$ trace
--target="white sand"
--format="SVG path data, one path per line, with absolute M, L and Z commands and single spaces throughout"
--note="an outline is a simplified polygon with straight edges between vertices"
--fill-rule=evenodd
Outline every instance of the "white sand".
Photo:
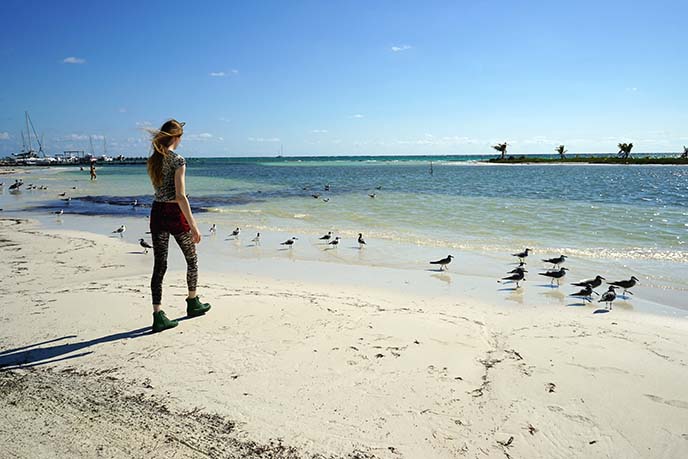
M 435 294 L 408 286 L 408 272 L 358 266 L 357 288 L 351 288 L 346 265 L 264 260 L 266 275 L 259 275 L 260 260 L 244 270 L 239 263 L 201 274 L 200 294 L 214 305 L 207 317 L 181 321 L 178 328 L 158 334 L 144 333 L 151 322 L 148 282 L 153 256 L 137 254 L 139 247 L 113 238 L 70 231 L 44 230 L 34 224 L 0 220 L 0 243 L 3 304 L 0 320 L 0 364 L 13 370 L 0 373 L 0 457 L 309 457 L 314 454 L 356 457 L 423 458 L 480 457 L 547 458 L 570 457 L 688 457 L 688 319 L 645 314 L 618 306 L 609 314 L 592 314 L 593 308 L 552 307 L 545 296 L 528 296 L 524 304 L 495 304 L 476 280 L 461 277 L 467 295 Z M 183 316 L 185 289 L 183 266 L 173 256 L 165 284 L 165 307 L 170 317 Z M 330 273 L 319 284 L 298 273 Z M 291 448 L 259 448 L 277 438 Z M 225 435 L 224 425 L 232 420 L 237 427 Z M 202 418 L 199 413 L 218 414 L 221 418 Z

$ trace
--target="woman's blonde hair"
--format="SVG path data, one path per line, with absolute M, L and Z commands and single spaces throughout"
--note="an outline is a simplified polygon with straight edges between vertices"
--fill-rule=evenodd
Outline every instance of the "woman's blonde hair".
M 159 187 L 162 183 L 162 168 L 164 159 L 169 155 L 169 148 L 177 138 L 181 137 L 183 133 L 183 127 L 185 123 L 170 119 L 164 123 L 159 130 L 149 130 L 152 137 L 152 153 L 147 162 L 147 170 L 152 182 L 155 187 Z

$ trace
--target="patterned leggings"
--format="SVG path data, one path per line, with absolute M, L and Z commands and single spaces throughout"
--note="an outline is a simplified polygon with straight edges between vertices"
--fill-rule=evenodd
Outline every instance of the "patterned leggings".
M 154 257 L 154 266 L 151 281 L 152 301 L 155 306 L 161 304 L 162 296 L 162 284 L 165 273 L 167 269 L 167 260 L 169 245 L 169 239 L 170 233 L 166 232 L 160 232 L 156 233 L 152 233 L 152 237 Z M 176 241 L 183 253 L 187 263 L 187 282 L 188 290 L 192 291 L 196 291 L 198 273 L 196 249 L 192 239 L 191 232 L 186 232 L 173 235 Z

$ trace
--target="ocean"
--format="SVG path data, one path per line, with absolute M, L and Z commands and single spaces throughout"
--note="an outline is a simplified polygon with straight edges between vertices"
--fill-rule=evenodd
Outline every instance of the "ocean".
M 365 156 L 361 157 L 245 158 L 187 158 L 187 190 L 193 210 L 202 225 L 217 224 L 223 234 L 239 226 L 246 235 L 258 233 L 313 238 L 330 230 L 352 241 L 360 231 L 371 244 L 383 247 L 378 260 L 367 259 L 372 264 L 412 267 L 427 253 L 483 253 L 497 260 L 511 261 L 510 254 L 528 247 L 534 249 L 538 258 L 563 254 L 584 263 L 588 269 L 602 270 L 610 263 L 619 274 L 638 273 L 655 287 L 688 292 L 688 246 L 688 166 L 637 166 L 563 164 L 533 165 L 502 165 L 481 163 L 477 156 L 421 156 L 387 157 Z M 22 191 L 21 198 L 10 194 L 6 184 L 0 196 L 0 209 L 44 215 L 62 207 L 69 214 L 146 218 L 153 192 L 144 166 L 99 166 L 97 182 L 88 181 L 88 172 L 71 167 L 33 170 L 37 183 L 49 186 L 50 192 Z M 74 198 L 67 206 L 53 191 L 67 192 Z M 143 206 L 130 206 L 135 199 Z

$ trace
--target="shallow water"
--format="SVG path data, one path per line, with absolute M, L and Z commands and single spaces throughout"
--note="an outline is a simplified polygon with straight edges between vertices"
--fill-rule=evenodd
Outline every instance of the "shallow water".
M 538 258 L 565 254 L 587 270 L 618 272 L 618 276 L 640 275 L 653 288 L 688 291 L 688 246 L 688 166 L 549 165 L 488 165 L 466 160 L 475 157 L 367 158 L 233 159 L 188 159 L 187 186 L 191 203 L 202 225 L 217 224 L 222 235 L 239 226 L 246 233 L 316 236 L 331 230 L 349 241 L 362 231 L 372 247 L 384 248 L 377 260 L 369 255 L 366 260 L 341 258 L 343 262 L 412 267 L 423 258 L 454 252 L 481 252 L 510 263 L 510 253 L 528 247 L 535 249 Z M 49 191 L 26 191 L 11 195 L 6 188 L 12 177 L 4 175 L 5 186 L 0 195 L 0 208 L 44 216 L 61 207 L 69 214 L 145 217 L 152 193 L 144 166 L 107 166 L 99 169 L 98 182 L 89 182 L 87 173 L 74 168 L 32 170 L 24 182 L 49 186 Z M 61 191 L 73 197 L 69 205 L 56 196 Z M 130 206 L 134 198 L 142 205 Z M 574 274 L 587 277 L 587 271 Z

